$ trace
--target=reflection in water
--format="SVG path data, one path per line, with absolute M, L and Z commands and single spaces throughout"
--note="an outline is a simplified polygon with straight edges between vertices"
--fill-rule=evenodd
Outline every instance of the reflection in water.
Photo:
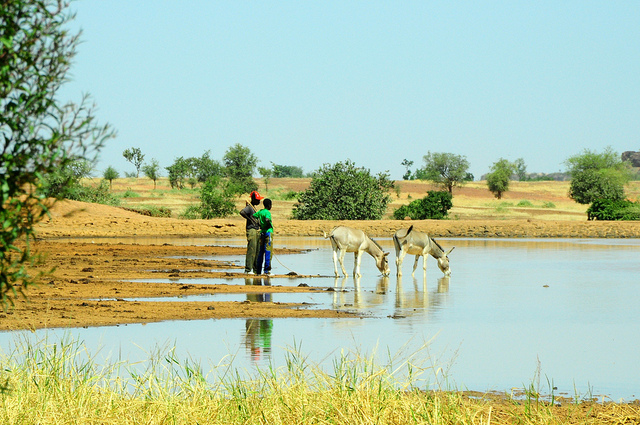
M 247 319 L 245 325 L 245 345 L 253 361 L 257 362 L 269 359 L 271 353 L 273 320 L 269 319 Z M 248 301 L 255 302 L 272 302 L 271 293 L 248 293 L 246 296 Z M 271 286 L 270 279 L 265 277 L 255 277 L 253 278 L 245 278 L 245 285 L 250 286 Z

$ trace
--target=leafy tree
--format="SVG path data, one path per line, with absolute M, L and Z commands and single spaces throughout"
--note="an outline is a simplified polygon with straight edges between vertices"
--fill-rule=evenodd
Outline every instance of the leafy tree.
M 175 159 L 173 165 L 166 167 L 171 187 L 174 188 L 183 189 L 186 181 L 190 179 L 194 179 L 197 174 L 197 162 L 192 158 L 186 158 L 180 157 Z
M 200 211 L 202 218 L 206 219 L 229 216 L 231 214 L 235 211 L 235 204 L 233 200 L 233 194 L 229 191 L 227 187 L 221 189 L 221 181 L 219 177 L 212 177 L 204 183 L 201 192 L 201 202 Z
M 429 152 L 423 157 L 425 165 L 423 172 L 419 174 L 421 179 L 431 180 L 447 189 L 452 194 L 453 187 L 464 183 L 468 177 L 469 162 L 467 161 L 466 157 L 450 153 L 435 153 Z
M 89 104 L 89 97 L 84 96 L 80 104 L 61 104 L 57 99 L 58 90 L 65 81 L 79 41 L 79 34 L 73 34 L 65 27 L 74 16 L 67 11 L 69 4 L 65 1 L 43 0 L 37 2 L 16 0 L 2 2 L 0 6 L 0 142 L 0 224 L 0 299 L 4 307 L 34 282 L 35 276 L 29 275 L 28 266 L 38 258 L 31 252 L 30 243 L 35 234 L 34 226 L 47 214 L 53 200 L 46 199 L 43 188 L 43 177 L 63 168 L 80 159 L 94 160 L 93 156 L 114 133 L 108 125 L 100 126 L 96 124 L 93 105 Z
M 145 164 L 142 168 L 142 170 L 146 177 L 150 178 L 154 183 L 154 189 L 156 189 L 156 184 L 157 180 L 160 176 L 159 172 L 160 168 L 158 161 L 156 159 L 152 159 L 151 164 Z
M 275 178 L 301 178 L 304 176 L 303 169 L 297 166 L 281 165 L 276 164 L 272 162 L 273 176 Z
M 393 183 L 388 177 L 388 173 L 381 173 L 373 177 L 367 169 L 356 167 L 354 163 L 348 160 L 331 165 L 326 164 L 316 172 L 311 181 L 309 189 L 301 193 L 293 210 L 293 218 L 304 220 L 310 219 L 331 220 L 376 220 L 382 218 L 391 199 L 387 192 L 393 187 Z
M 624 185 L 629 181 L 631 174 L 628 163 L 621 160 L 620 156 L 608 146 L 602 153 L 597 153 L 587 149 L 581 154 L 570 157 L 565 161 L 571 178 L 569 196 L 580 204 L 588 204 L 600 199 L 620 200 L 625 198 Z
M 518 158 L 513 164 L 514 167 L 514 171 L 517 176 L 519 181 L 525 181 L 529 180 L 529 178 L 527 174 L 527 168 L 523 158 Z
M 442 219 L 447 217 L 449 211 L 452 207 L 452 195 L 447 191 L 428 191 L 428 195 L 424 198 L 412 201 L 410 204 L 402 206 L 394 211 L 393 215 L 395 219 L 401 220 L 409 216 L 412 220 L 435 219 Z
M 412 180 L 414 177 L 412 175 L 411 169 L 410 169 L 413 165 L 414 161 L 410 161 L 406 159 L 404 159 L 401 164 L 406 168 L 406 172 L 403 176 L 403 180 Z
M 119 178 L 119 174 L 117 170 L 113 167 L 108 165 L 107 169 L 104 170 L 103 174 L 103 178 L 108 181 L 109 181 L 110 189 L 112 188 L 112 181 L 115 179 Z
M 131 147 L 133 148 L 126 149 L 123 153 L 124 158 L 129 162 L 133 164 L 136 169 L 136 178 L 140 177 L 139 176 L 140 170 L 144 160 L 144 155 L 139 148 Z
M 228 149 L 223 157 L 223 161 L 229 181 L 231 187 L 239 193 L 248 193 L 258 188 L 252 177 L 255 171 L 257 164 L 257 158 L 250 150 L 250 149 L 239 144 L 236 144 Z
M 505 159 L 501 158 L 492 165 L 491 171 L 487 176 L 487 184 L 489 189 L 497 199 L 501 199 L 504 192 L 508 191 L 510 180 L 514 170 L 514 164 Z
M 263 177 L 265 185 L 265 190 L 268 191 L 268 185 L 273 172 L 274 171 L 270 168 L 264 167 L 258 167 L 258 170 L 261 176 Z
M 196 177 L 198 182 L 205 182 L 212 177 L 220 177 L 224 176 L 224 171 L 222 166 L 219 161 L 214 160 L 210 158 L 210 151 L 206 151 L 200 158 L 193 158 L 196 170 Z

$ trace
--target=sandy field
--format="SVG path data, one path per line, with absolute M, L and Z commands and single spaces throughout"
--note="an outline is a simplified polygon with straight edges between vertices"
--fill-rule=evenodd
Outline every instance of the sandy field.
M 338 317 L 347 314 L 329 310 L 310 310 L 303 304 L 236 302 L 140 302 L 127 299 L 227 292 L 288 292 L 329 291 L 333 288 L 316 287 L 311 276 L 274 276 L 270 278 L 248 278 L 240 268 L 237 273 L 220 270 L 220 262 L 192 258 L 216 255 L 244 255 L 244 249 L 228 247 L 138 244 L 104 241 L 103 237 L 153 237 L 204 238 L 244 237 L 245 222 L 240 216 L 210 220 L 185 220 L 177 217 L 159 218 L 143 215 L 124 208 L 61 200 L 52 208 L 51 217 L 39 225 L 36 248 L 46 259 L 34 272 L 53 271 L 42 276 L 38 285 L 26 288 L 27 299 L 20 297 L 0 315 L 0 330 L 101 326 L 129 323 L 144 323 L 168 320 L 193 320 L 236 317 Z M 411 225 L 436 237 L 593 238 L 640 238 L 640 223 L 586 221 L 585 206 L 576 204 L 566 197 L 568 184 L 557 182 L 515 183 L 503 199 L 496 201 L 480 181 L 454 190 L 454 206 L 448 220 L 399 221 L 395 220 L 330 222 L 324 221 L 300 221 L 288 219 L 295 201 L 279 201 L 277 195 L 285 190 L 302 190 L 309 185 L 306 179 L 272 179 L 269 191 L 261 190 L 274 198 L 273 216 L 277 236 L 319 236 L 340 223 L 359 228 L 375 237 L 388 238 L 399 228 Z M 138 208 L 142 205 L 169 206 L 176 212 L 193 202 L 194 192 L 172 192 L 160 183 L 157 190 L 145 179 L 122 179 L 114 184 L 114 193 L 127 191 L 138 195 L 122 198 L 125 208 Z M 390 211 L 426 194 L 433 186 L 419 182 L 398 182 L 399 189 L 394 195 Z M 205 277 L 247 277 L 244 285 L 199 285 L 159 282 L 172 277 L 188 278 Z M 280 286 L 281 279 L 295 279 L 299 285 Z M 640 185 L 636 184 L 627 191 L 637 200 Z M 238 199 L 238 210 L 244 205 L 244 199 Z M 146 283 L 131 282 L 138 279 L 150 279 Z

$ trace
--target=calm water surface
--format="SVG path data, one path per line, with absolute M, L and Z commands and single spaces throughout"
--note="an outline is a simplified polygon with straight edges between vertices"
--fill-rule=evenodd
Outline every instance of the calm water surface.
M 279 275 L 294 271 L 319 277 L 300 279 L 179 279 L 177 283 L 241 284 L 294 286 L 303 283 L 320 290 L 307 294 L 216 295 L 183 300 L 305 302 L 312 308 L 330 308 L 361 313 L 365 318 L 323 319 L 233 319 L 160 323 L 84 329 L 39 331 L 34 334 L 0 332 L 0 345 L 6 352 L 19 338 L 48 338 L 77 337 L 102 358 L 144 360 L 157 347 L 175 346 L 178 354 L 201 361 L 204 369 L 233 360 L 233 366 L 243 369 L 284 364 L 286 353 L 293 347 L 314 362 L 331 367 L 331 360 L 342 352 L 375 353 L 382 364 L 391 356 L 425 365 L 431 386 L 442 384 L 461 389 L 508 391 L 515 387 L 528 386 L 539 377 L 544 391 L 550 382 L 560 394 L 604 395 L 615 400 L 640 398 L 640 240 L 610 240 L 439 239 L 444 248 L 457 247 L 450 255 L 452 276 L 444 280 L 433 258 L 428 258 L 426 277 L 420 260 L 415 277 L 410 276 L 414 257 L 405 257 L 402 279 L 397 279 L 392 257 L 390 278 L 381 278 L 371 257 L 362 258 L 362 279 L 326 277 L 334 273 L 329 242 L 321 238 L 279 238 L 274 241 L 276 249 L 273 272 Z M 210 245 L 243 245 L 243 240 L 181 239 L 170 243 Z M 311 248 L 306 254 L 277 255 L 278 246 Z M 243 257 L 214 257 L 242 265 Z M 352 273 L 354 256 L 347 254 L 345 268 Z M 393 251 L 391 240 L 377 239 L 386 250 Z M 168 240 L 135 240 L 139 243 L 164 243 Z M 325 287 L 338 287 L 338 292 L 326 291 Z

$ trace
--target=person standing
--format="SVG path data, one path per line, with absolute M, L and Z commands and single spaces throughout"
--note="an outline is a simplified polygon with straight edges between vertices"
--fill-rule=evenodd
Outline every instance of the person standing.
M 258 219 L 261 231 L 260 237 L 259 252 L 257 262 L 257 273 L 261 274 L 263 267 L 264 262 L 264 274 L 269 276 L 271 269 L 271 256 L 273 240 L 273 227 L 272 218 L 270 210 L 272 206 L 272 200 L 266 197 L 263 202 L 263 209 L 255 213 L 254 217 Z
M 246 219 L 246 226 L 247 248 L 245 262 L 245 274 L 260 274 L 257 265 L 258 252 L 259 248 L 260 230 L 259 220 L 254 215 L 256 212 L 256 207 L 263 198 L 257 191 L 252 191 L 250 195 L 250 202 L 247 202 L 245 207 L 240 211 L 240 215 Z

